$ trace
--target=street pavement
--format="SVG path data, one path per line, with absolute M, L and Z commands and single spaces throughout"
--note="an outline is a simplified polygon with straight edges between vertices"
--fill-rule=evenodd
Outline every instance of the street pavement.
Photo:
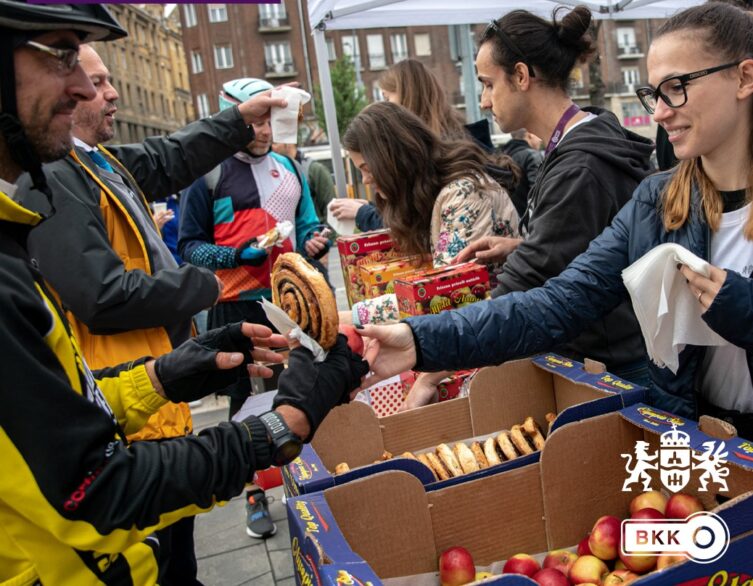
M 195 547 L 198 563 L 198 578 L 206 586 L 238 586 L 242 585 L 267 586 L 293 586 L 295 582 L 288 527 L 285 507 L 282 503 L 282 486 L 266 491 L 271 498 L 270 513 L 277 526 L 277 533 L 264 541 L 248 537 L 245 531 L 245 510 L 244 493 L 233 499 L 224 506 L 215 508 L 208 513 L 197 516 L 195 527 Z M 226 397 L 209 397 L 202 400 L 202 405 L 192 408 L 196 432 L 227 419 L 228 405 Z M 330 281 L 335 288 L 338 308 L 347 309 L 338 255 L 335 248 L 328 256 Z

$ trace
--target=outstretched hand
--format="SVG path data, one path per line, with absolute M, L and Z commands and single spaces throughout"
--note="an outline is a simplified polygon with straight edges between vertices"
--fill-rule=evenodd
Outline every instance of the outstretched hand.
M 498 236 L 487 236 L 472 242 L 467 246 L 453 259 L 452 264 L 456 264 L 469 261 L 475 259 L 487 264 L 500 263 L 504 262 L 507 258 L 518 246 L 523 239 Z
M 355 331 L 365 338 L 369 338 L 365 346 L 364 359 L 369 363 L 371 371 L 364 379 L 362 383 L 363 388 L 370 386 L 378 382 L 411 369 L 415 366 L 417 358 L 416 350 L 412 331 L 408 325 L 404 323 L 381 326 L 369 325 Z
M 287 346 L 287 339 L 265 326 L 243 322 L 224 326 L 188 340 L 169 353 L 145 364 L 147 372 L 156 391 L 167 399 L 175 402 L 192 401 L 222 390 L 249 376 L 268 378 L 274 374 L 270 368 L 253 362 L 280 363 L 285 359 L 269 348 Z

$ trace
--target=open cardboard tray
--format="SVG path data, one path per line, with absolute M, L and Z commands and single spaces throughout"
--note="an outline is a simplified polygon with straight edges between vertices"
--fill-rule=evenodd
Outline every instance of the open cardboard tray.
M 471 480 L 539 460 L 538 452 L 477 472 L 438 482 L 428 468 L 417 461 L 399 457 L 376 463 L 386 450 L 396 456 L 406 451 L 416 452 L 443 443 L 459 441 L 508 429 L 532 415 L 543 431 L 547 431 L 546 412 L 559 414 L 551 430 L 567 423 L 620 409 L 645 399 L 645 389 L 604 372 L 590 372 L 579 362 L 550 353 L 533 358 L 508 362 L 500 366 L 484 368 L 474 376 L 468 396 L 380 418 L 365 404 L 356 402 L 334 409 L 321 425 L 312 443 L 306 446 L 299 457 L 282 470 L 287 495 L 298 495 L 319 491 L 385 470 L 404 470 L 416 476 L 422 483 L 433 486 L 446 486 Z M 339 476 L 331 473 L 340 462 L 347 462 L 352 470 Z
M 608 514 L 626 518 L 630 500 L 642 490 L 621 491 L 626 477 L 624 453 L 632 453 L 638 439 L 649 442 L 651 452 L 659 447 L 659 434 L 669 429 L 669 421 L 691 436 L 690 446 L 696 449 L 712 438 L 698 431 L 696 422 L 681 419 L 639 403 L 616 412 L 565 425 L 554 432 L 543 448 L 540 461 L 460 484 L 433 489 L 403 471 L 387 471 L 318 493 L 288 499 L 287 503 L 296 578 L 299 584 L 335 584 L 338 578 L 350 577 L 353 584 L 381 584 L 383 579 L 436 572 L 439 552 L 459 544 L 469 549 L 477 565 L 484 566 L 522 552 L 535 553 L 576 545 L 600 516 Z M 728 550 L 716 563 L 702 564 L 689 561 L 644 576 L 634 584 L 720 584 L 745 584 L 753 572 L 753 442 L 736 438 L 725 440 L 728 451 L 728 492 L 717 493 L 718 486 L 710 483 L 708 492 L 700 492 L 697 470 L 682 491 L 696 495 L 728 524 L 732 540 Z M 483 583 L 510 585 L 535 583 L 522 576 L 505 575 Z M 662 488 L 657 475 L 653 479 L 653 488 Z

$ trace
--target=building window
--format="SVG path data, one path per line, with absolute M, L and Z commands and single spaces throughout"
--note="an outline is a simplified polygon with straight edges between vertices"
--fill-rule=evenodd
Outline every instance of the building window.
M 191 59 L 192 73 L 197 74 L 203 72 L 203 61 L 201 52 L 197 50 L 193 50 L 191 53 Z
M 579 67 L 575 67 L 570 74 L 570 87 L 574 89 L 582 89 L 584 86 L 583 74 L 583 70 Z
M 396 63 L 405 59 L 408 57 L 407 39 L 404 33 L 390 35 L 391 47 L 393 63 Z
M 215 65 L 217 69 L 228 69 L 233 67 L 233 58 L 231 45 L 227 44 L 228 45 L 214 45 L 214 53 Z
M 208 4 L 208 8 L 209 22 L 214 23 L 220 22 L 224 22 L 228 20 L 226 4 Z
M 336 54 L 334 39 L 330 38 L 326 38 L 326 42 L 328 58 L 329 61 L 335 61 L 337 57 Z
M 197 108 L 200 119 L 209 116 L 210 112 L 209 103 L 208 99 L 207 94 L 199 94 L 197 97 Z
M 627 86 L 626 91 L 632 93 L 637 85 L 640 84 L 640 76 L 639 69 L 635 67 L 631 67 L 629 68 L 622 68 L 623 83 Z
M 419 33 L 414 35 L 414 39 L 415 55 L 419 57 L 431 56 L 431 39 L 429 33 Z
M 185 24 L 185 28 L 189 28 L 197 25 L 197 21 L 196 13 L 195 9 L 195 5 L 191 4 L 185 4 L 183 7 L 183 12 Z
M 375 102 L 384 101 L 384 97 L 381 89 L 377 81 L 372 82 L 372 101 Z
M 636 44 L 635 30 L 631 27 L 618 27 L 617 30 L 617 41 L 618 47 L 626 49 L 636 47 L 637 43 Z
M 294 68 L 290 44 L 287 40 L 282 42 L 266 43 L 264 48 L 265 52 L 266 73 L 290 73 L 294 71 Z
M 350 58 L 353 64 L 361 70 L 362 66 L 360 56 L 359 40 L 357 36 L 353 35 L 348 35 L 341 38 L 343 53 Z
M 367 37 L 367 46 L 370 69 L 382 69 L 386 67 L 386 61 L 384 49 L 383 36 L 380 34 L 369 34 Z
M 286 10 L 283 2 L 279 4 L 260 4 L 259 8 L 260 26 L 266 28 L 277 28 L 281 26 L 287 26 L 288 23 Z

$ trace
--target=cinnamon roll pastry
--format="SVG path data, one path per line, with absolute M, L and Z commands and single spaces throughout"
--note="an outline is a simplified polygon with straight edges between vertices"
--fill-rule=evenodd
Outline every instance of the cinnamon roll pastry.
M 297 323 L 305 333 L 314 339 L 326 350 L 334 346 L 338 332 L 338 317 L 335 299 L 322 274 L 312 267 L 298 253 L 284 253 L 277 258 L 271 274 L 272 296 L 273 303 L 285 311 L 291 319 Z

